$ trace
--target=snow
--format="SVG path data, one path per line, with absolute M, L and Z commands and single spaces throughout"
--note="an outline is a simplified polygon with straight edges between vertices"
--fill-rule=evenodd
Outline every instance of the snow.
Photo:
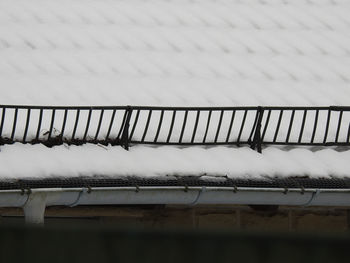
M 173 176 L 204 176 L 208 177 L 227 176 L 231 178 L 240 178 L 263 179 L 268 177 L 308 176 L 315 178 L 347 177 L 350 173 L 350 151 L 339 152 L 332 149 L 326 149 L 313 152 L 309 150 L 300 148 L 286 151 L 278 148 L 268 147 L 260 154 L 246 147 L 239 148 L 227 147 L 214 147 L 210 148 L 194 147 L 182 148 L 166 146 L 156 147 L 136 146 L 127 151 L 120 147 L 105 146 L 90 144 L 79 146 L 69 146 L 65 145 L 48 148 L 42 145 L 22 145 L 18 143 L 13 145 L 1 146 L 0 171 L 0 179 L 11 179 L 63 177 L 98 176 L 113 178 L 124 176 L 159 177 Z
M 346 0 L 111 0 L 0 0 L 0 104 L 59 105 L 110 105 L 197 106 L 308 106 L 350 105 L 350 2 Z M 90 145 L 46 147 L 42 145 L 23 145 L 18 143 L 0 147 L 0 178 L 9 178 L 85 176 L 127 176 L 202 175 L 259 178 L 270 176 L 286 177 L 290 176 L 333 177 L 350 176 L 349 151 L 339 151 L 333 148 L 311 151 L 307 148 L 286 149 L 267 147 L 261 155 L 248 148 L 218 147 L 208 148 L 194 147 L 186 148 L 133 146 L 128 153 L 120 147 Z M 327 112 L 321 112 L 314 142 L 323 142 Z M 297 111 L 290 137 L 290 141 L 298 141 L 303 112 Z M 15 139 L 22 139 L 27 112 L 19 110 Z M 344 113 L 338 141 L 347 141 L 350 113 Z M 39 111 L 32 111 L 27 140 L 35 138 Z M 302 142 L 308 142 L 312 134 L 314 113 L 310 113 L 307 118 Z M 155 112 L 152 117 L 146 140 L 154 140 L 160 112 Z M 277 112 L 272 114 L 264 139 L 272 141 L 278 116 Z M 207 141 L 214 141 L 220 113 L 214 111 Z M 10 138 L 12 131 L 13 111 L 7 110 L 3 135 Z M 291 113 L 287 112 L 283 117 L 278 139 L 285 140 Z M 40 138 L 44 138 L 51 122 L 51 111 L 44 112 Z M 339 113 L 332 113 L 328 137 L 334 140 Z M 205 112 L 201 117 L 195 142 L 201 141 L 206 127 Z M 230 140 L 237 138 L 243 113 L 238 111 Z M 56 112 L 53 135 L 60 135 L 63 112 Z M 85 131 L 87 111 L 83 111 L 76 135 L 81 138 Z M 94 138 L 99 112 L 93 114 L 87 137 Z M 171 141 L 177 141 L 181 130 L 183 115 L 179 114 Z M 242 140 L 247 140 L 255 115 L 253 111 L 247 117 L 248 128 L 242 132 Z M 72 131 L 76 112 L 69 112 L 66 132 L 68 139 Z M 105 137 L 111 112 L 106 111 L 99 136 Z M 123 114 L 117 114 L 111 136 L 116 138 Z M 184 141 L 191 139 L 193 126 L 187 126 L 184 135 Z M 167 130 L 161 129 L 158 140 L 166 140 Z M 223 115 L 223 126 L 229 124 L 230 112 Z M 170 126 L 169 112 L 165 112 L 164 127 Z M 218 140 L 225 140 L 227 128 L 223 127 Z M 134 135 L 138 140 L 142 137 L 143 131 L 137 128 Z M 195 112 L 189 112 L 188 123 L 194 123 Z M 147 114 L 139 118 L 140 125 L 146 121 Z
M 350 2 L 342 0 L 311 1 L 307 0 L 222 0 L 180 1 L 148 0 L 115 1 L 107 0 L 31 0 L 0 0 L 0 65 L 1 93 L 0 104 L 83 105 L 144 105 L 189 106 L 286 105 L 350 105 L 350 22 L 349 18 Z

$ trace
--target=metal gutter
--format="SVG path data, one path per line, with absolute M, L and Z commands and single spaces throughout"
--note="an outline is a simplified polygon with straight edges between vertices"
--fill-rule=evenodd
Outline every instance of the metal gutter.
M 319 189 L 311 188 L 307 189 L 293 188 L 289 189 L 285 188 L 260 188 L 238 187 L 181 187 L 177 186 L 163 187 L 148 187 L 107 187 L 85 188 L 47 188 L 24 190 L 6 190 L 0 191 L 0 207 L 22 207 L 24 211 L 26 222 L 33 223 L 43 223 L 45 207 L 57 205 L 68 206 L 84 205 L 151 204 L 176 204 L 181 205 L 226 204 L 257 205 L 280 205 L 303 206 L 350 206 L 350 189 Z

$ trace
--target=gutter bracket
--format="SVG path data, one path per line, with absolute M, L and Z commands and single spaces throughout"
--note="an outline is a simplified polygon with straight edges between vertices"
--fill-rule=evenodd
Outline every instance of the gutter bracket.
M 303 205 L 300 205 L 304 207 L 310 206 L 313 201 L 320 193 L 321 192 L 320 189 L 316 189 L 316 191 L 312 193 L 312 195 L 309 201 Z
M 198 193 L 198 194 L 196 198 L 193 202 L 188 205 L 193 206 L 197 205 L 202 193 L 206 191 L 206 187 L 204 186 L 202 186 L 202 187 Z
M 88 188 L 82 188 L 81 191 L 80 190 L 77 198 L 72 204 L 68 205 L 70 207 L 74 207 L 78 205 L 81 197 L 83 193 L 89 193 L 91 192 L 91 188 L 90 187 Z
M 29 188 L 27 192 L 26 193 L 25 189 L 21 189 L 21 195 L 22 195 L 26 194 L 27 198 L 25 201 L 20 207 L 24 208 L 25 206 L 28 202 L 30 196 L 32 192 L 31 192 Z

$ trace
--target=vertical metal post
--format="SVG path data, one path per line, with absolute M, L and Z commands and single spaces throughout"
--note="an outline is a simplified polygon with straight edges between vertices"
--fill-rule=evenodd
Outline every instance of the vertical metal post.
M 257 123 L 256 123 L 254 135 L 253 140 L 251 144 L 251 148 L 254 149 L 258 149 L 256 150 L 260 153 L 262 153 L 262 147 L 261 130 L 261 125 L 264 111 L 262 107 L 258 107 L 258 116 Z
M 130 121 L 132 113 L 132 109 L 131 106 L 127 106 L 126 111 L 126 117 L 122 133 L 121 140 L 121 145 L 125 150 L 129 150 L 129 131 Z

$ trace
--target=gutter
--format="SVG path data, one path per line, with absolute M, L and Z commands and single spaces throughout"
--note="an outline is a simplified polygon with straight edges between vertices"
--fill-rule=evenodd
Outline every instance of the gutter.
M 239 187 L 182 187 L 178 186 L 160 187 L 154 187 L 143 186 L 139 187 L 105 187 L 83 188 L 46 188 L 23 190 L 4 190 L 0 191 L 0 207 L 19 207 L 23 208 L 26 222 L 31 223 L 44 223 L 44 214 L 46 206 L 66 206 L 89 205 L 115 205 L 124 204 L 128 205 L 139 204 L 168 204 L 187 205 L 191 206 L 209 204 L 265 205 L 316 206 L 350 206 L 350 189 L 322 189 L 310 188 L 306 189 L 300 188 L 261 188 Z

